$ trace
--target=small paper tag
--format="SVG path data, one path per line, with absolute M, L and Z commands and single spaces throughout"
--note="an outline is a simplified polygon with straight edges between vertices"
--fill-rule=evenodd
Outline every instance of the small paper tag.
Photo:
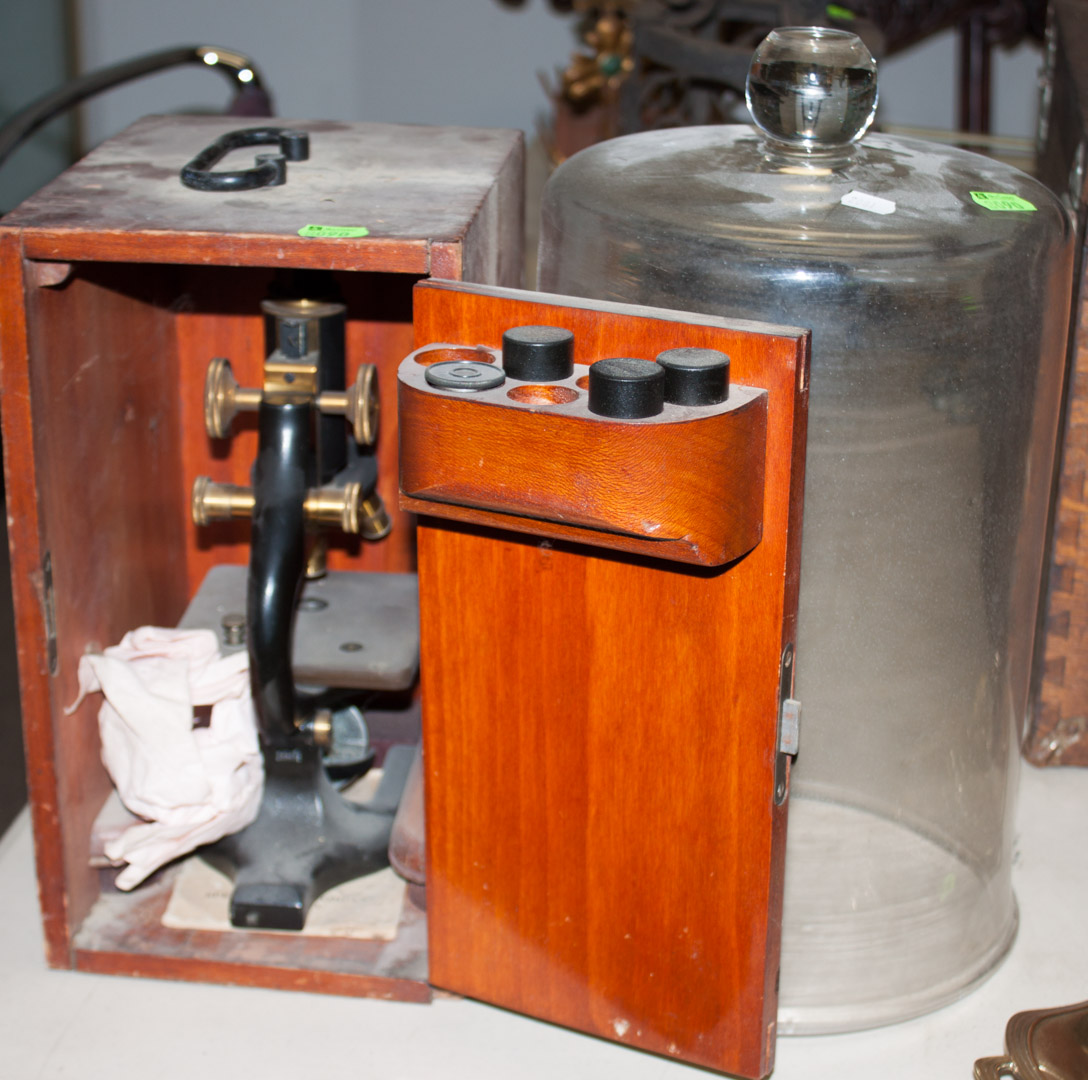
M 858 190 L 854 190 L 844 195 L 840 201 L 843 205 L 865 211 L 882 215 L 888 215 L 894 213 L 896 209 L 896 202 Z
M 361 238 L 369 235 L 369 230 L 365 227 L 350 227 L 332 226 L 309 224 L 298 230 L 298 235 L 308 238 Z
M 1035 205 L 1015 194 L 989 192 L 971 191 L 971 197 L 975 203 L 991 211 L 1022 212 L 1031 212 L 1037 209 Z

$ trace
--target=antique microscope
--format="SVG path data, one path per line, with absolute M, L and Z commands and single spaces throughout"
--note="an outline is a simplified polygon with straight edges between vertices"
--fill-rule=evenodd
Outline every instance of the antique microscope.
M 240 388 L 225 358 L 210 363 L 205 384 L 205 425 L 210 438 L 227 438 L 239 412 L 257 412 L 258 449 L 250 487 L 195 480 L 191 511 L 196 525 L 237 518 L 251 519 L 250 560 L 245 578 L 244 633 L 265 772 L 265 786 L 258 818 L 246 829 L 217 843 L 205 854 L 235 880 L 229 916 L 236 927 L 301 931 L 312 901 L 329 888 L 388 866 L 389 835 L 412 758 L 411 748 L 395 745 L 386 754 L 381 782 L 368 804 L 351 803 L 334 787 L 323 761 L 337 733 L 333 720 L 338 705 L 360 691 L 404 690 L 412 685 L 418 662 L 414 575 L 330 573 L 326 567 L 327 539 L 319 530 L 333 528 L 371 540 L 383 538 L 392 526 L 376 488 L 377 468 L 373 454 L 365 452 L 377 439 L 378 402 L 375 367 L 363 364 L 349 389 L 344 390 L 345 306 L 335 301 L 265 300 L 266 352 L 261 389 Z M 242 567 L 218 567 L 207 576 L 182 625 L 221 624 L 227 646 L 241 646 L 243 620 L 226 612 L 241 593 Z M 346 617 L 352 619 L 351 640 L 330 652 L 339 659 L 332 673 L 306 661 L 307 623 L 325 628 L 315 652 L 320 657 Z M 381 611 L 380 639 L 357 641 L 368 609 Z M 304 596 L 306 582 L 325 587 Z

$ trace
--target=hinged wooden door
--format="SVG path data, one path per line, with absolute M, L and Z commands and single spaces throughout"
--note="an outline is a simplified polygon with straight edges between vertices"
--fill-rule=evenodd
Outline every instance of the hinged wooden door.
M 416 351 L 400 367 L 402 506 L 419 513 L 430 977 L 435 985 L 638 1047 L 738 1075 L 764 1077 L 773 1066 L 786 810 L 785 788 L 776 786 L 784 655 L 792 646 L 797 602 L 809 336 L 798 330 L 453 283 L 422 282 L 414 295 Z M 677 346 L 728 352 L 739 407 L 699 418 L 676 412 L 648 421 L 602 420 L 584 410 L 585 364 L 614 355 L 647 359 Z M 573 330 L 576 367 L 557 392 L 512 381 L 479 396 L 438 389 L 420 375 L 433 360 L 473 356 L 498 365 L 503 331 L 530 324 Z

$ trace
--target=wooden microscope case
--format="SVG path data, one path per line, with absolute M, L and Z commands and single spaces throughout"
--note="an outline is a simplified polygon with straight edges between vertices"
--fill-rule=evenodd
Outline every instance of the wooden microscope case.
M 83 970 L 420 999 L 429 999 L 421 929 L 410 963 L 374 942 L 168 930 L 159 924 L 168 891 L 154 881 L 128 895 L 105 888 L 87 860 L 92 826 L 112 787 L 99 757 L 95 699 L 71 713 L 80 654 L 116 643 L 127 630 L 146 624 L 173 626 L 212 565 L 247 561 L 247 527 L 202 535 L 190 521 L 189 494 L 195 476 L 246 484 L 257 442 L 252 426 L 226 444 L 206 437 L 202 411 L 204 374 L 211 357 L 229 357 L 241 385 L 259 384 L 265 348 L 260 304 L 277 275 L 292 269 L 329 271 L 347 306 L 348 379 L 359 362 L 377 363 L 383 399 L 379 489 L 396 521 L 386 542 L 331 552 L 331 567 L 400 572 L 414 569 L 414 527 L 397 508 L 396 366 L 413 346 L 411 286 L 426 275 L 517 285 L 522 271 L 523 136 L 511 131 L 272 120 L 310 133 L 310 160 L 289 163 L 286 185 L 236 193 L 193 191 L 179 183 L 180 167 L 240 120 L 220 117 L 146 118 L 98 148 L 0 223 L 0 348 L 5 472 L 24 732 L 41 904 L 49 964 Z M 311 225 L 366 227 L 364 238 L 304 238 L 298 230 Z M 224 162 L 221 169 L 251 166 L 253 150 Z
M 218 118 L 147 119 L 103 146 L 4 220 L 0 230 L 2 414 L 18 645 L 31 804 L 48 962 L 81 970 L 427 1001 L 439 986 L 671 1057 L 755 1078 L 773 1068 L 789 755 L 780 726 L 792 685 L 807 403 L 808 335 L 802 330 L 514 292 L 521 270 L 521 139 L 515 132 L 310 123 L 311 159 L 289 164 L 286 186 L 225 196 L 182 189 L 176 171 L 234 122 Z M 204 435 L 203 374 L 211 357 L 228 357 L 242 386 L 257 384 L 265 346 L 260 304 L 280 271 L 329 270 L 348 308 L 347 364 L 377 363 L 382 396 L 379 489 L 396 521 L 387 541 L 331 551 L 333 569 L 420 571 L 423 730 L 427 800 L 427 912 L 407 909 L 395 943 L 262 932 L 181 931 L 162 926 L 172 869 L 127 895 L 88 864 L 91 829 L 112 787 L 100 762 L 95 700 L 70 713 L 79 658 L 142 624 L 174 625 L 211 566 L 247 561 L 247 529 L 203 535 L 190 522 L 188 493 L 195 476 L 244 485 L 255 452 L 255 431 L 242 429 L 227 447 Z M 636 424 L 587 416 L 581 399 L 588 365 L 607 356 L 653 357 L 675 347 L 716 348 L 732 356 L 733 405 Z M 576 373 L 562 394 L 529 385 L 504 390 L 488 408 L 428 392 L 420 352 L 435 344 L 500 360 L 503 329 L 544 323 L 574 331 Z M 368 228 L 363 238 L 301 238 L 309 224 Z

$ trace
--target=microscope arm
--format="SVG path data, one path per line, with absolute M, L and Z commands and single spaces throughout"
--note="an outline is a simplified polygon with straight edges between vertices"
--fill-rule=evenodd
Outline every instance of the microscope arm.
M 259 448 L 254 470 L 254 502 L 250 564 L 247 589 L 248 644 L 253 698 L 267 758 L 297 742 L 295 690 L 292 673 L 292 631 L 295 608 L 305 569 L 305 526 L 304 515 L 310 447 L 311 410 L 308 404 L 262 402 L 259 413 Z

